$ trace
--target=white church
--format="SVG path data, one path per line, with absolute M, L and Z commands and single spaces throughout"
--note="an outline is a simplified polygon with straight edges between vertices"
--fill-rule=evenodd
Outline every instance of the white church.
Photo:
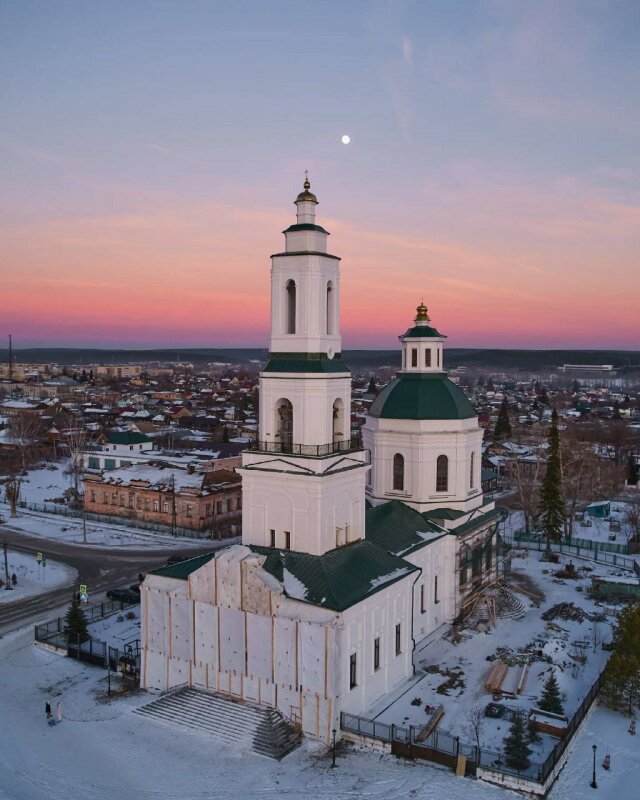
M 307 182 L 295 201 L 298 219 L 284 231 L 285 250 L 272 256 L 270 358 L 260 376 L 260 414 L 258 440 L 244 454 L 241 468 L 243 496 L 242 543 L 149 573 L 141 589 L 142 687 L 167 691 L 184 685 L 276 710 L 306 735 L 329 743 L 334 728 L 339 731 L 340 711 L 362 715 L 413 674 L 413 651 L 423 639 L 451 623 L 480 588 L 495 578 L 498 511 L 484 500 L 481 485 L 481 431 L 474 410 L 461 390 L 444 373 L 442 334 L 432 326 L 425 305 L 418 306 L 414 324 L 402 335 L 402 369 L 374 400 L 360 438 L 350 435 L 351 375 L 341 356 L 340 317 L 340 258 L 328 253 L 328 232 L 316 222 L 317 199 Z

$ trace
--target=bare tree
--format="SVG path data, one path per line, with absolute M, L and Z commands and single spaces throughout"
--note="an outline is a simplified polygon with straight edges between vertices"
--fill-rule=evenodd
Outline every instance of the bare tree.
M 12 478 L 5 483 L 5 493 L 6 499 L 10 506 L 10 513 L 11 517 L 17 517 L 17 507 L 20 495 L 20 487 L 21 481 L 17 478 Z
M 525 461 L 515 455 L 510 458 L 510 472 L 515 482 L 519 505 L 524 515 L 525 533 L 529 534 L 534 524 L 539 504 L 539 494 L 544 462 L 537 454 L 534 461 L 529 460 Z
M 629 542 L 636 543 L 640 542 L 640 493 L 636 493 L 626 498 L 627 505 L 627 510 L 624 518 L 627 528 Z
M 603 632 L 600 622 L 598 620 L 594 620 L 592 624 L 591 635 L 591 639 L 593 647 L 594 654 L 602 643 L 604 639 Z
M 27 467 L 33 456 L 34 448 L 38 445 L 42 438 L 44 433 L 44 427 L 39 417 L 35 412 L 29 411 L 20 411 L 15 416 L 11 417 L 9 429 L 11 438 L 16 445 L 20 455 L 23 475 L 26 471 Z
M 84 453 L 87 443 L 88 436 L 86 428 L 82 422 L 78 422 L 66 432 L 65 439 L 68 446 L 70 458 L 66 472 L 71 476 L 72 486 L 76 499 L 79 497 L 79 483 L 84 471 Z
M 465 717 L 465 722 L 463 726 L 463 732 L 475 741 L 478 751 L 481 746 L 481 738 L 485 723 L 485 716 L 483 708 L 478 705 L 473 705 L 467 711 Z

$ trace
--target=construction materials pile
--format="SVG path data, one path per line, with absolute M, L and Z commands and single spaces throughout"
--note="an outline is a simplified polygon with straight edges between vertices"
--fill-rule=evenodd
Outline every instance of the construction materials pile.
M 562 602 L 553 606 L 541 615 L 543 620 L 548 621 L 554 620 L 558 618 L 568 621 L 576 621 L 581 623 L 586 619 L 590 621 L 602 621 L 603 616 L 596 613 L 589 613 L 576 606 L 571 602 Z

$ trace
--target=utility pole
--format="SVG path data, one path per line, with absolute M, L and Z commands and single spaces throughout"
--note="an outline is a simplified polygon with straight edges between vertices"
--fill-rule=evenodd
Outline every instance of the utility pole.
M 172 472 L 171 479 L 172 508 L 171 531 L 171 535 L 176 537 L 177 510 L 176 512 L 175 482 L 175 476 Z
M 5 590 L 11 590 L 12 588 L 10 579 L 9 575 L 8 562 L 8 550 L 6 541 L 3 545 L 4 552 L 5 574 Z

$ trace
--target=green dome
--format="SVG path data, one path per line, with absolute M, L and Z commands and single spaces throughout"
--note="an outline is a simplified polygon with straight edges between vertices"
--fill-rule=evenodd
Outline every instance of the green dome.
M 384 388 L 372 403 L 369 413 L 374 418 L 423 420 L 469 419 L 476 416 L 476 412 L 462 390 L 446 377 L 446 373 L 399 373 L 398 377 Z

